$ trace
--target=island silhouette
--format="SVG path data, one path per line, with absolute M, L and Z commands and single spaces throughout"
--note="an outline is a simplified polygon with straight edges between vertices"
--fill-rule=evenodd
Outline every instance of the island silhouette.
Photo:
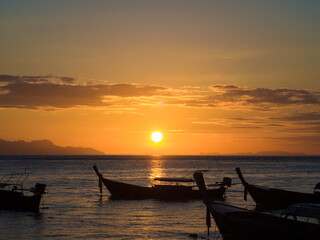
M 84 147 L 73 147 L 69 146 L 65 147 L 55 145 L 54 143 L 49 140 L 38 140 L 27 142 L 22 140 L 14 141 L 7 141 L 0 138 L 0 154 L 5 155 L 22 155 L 20 154 L 29 155 L 104 155 L 105 153 L 101 151 L 92 148 Z

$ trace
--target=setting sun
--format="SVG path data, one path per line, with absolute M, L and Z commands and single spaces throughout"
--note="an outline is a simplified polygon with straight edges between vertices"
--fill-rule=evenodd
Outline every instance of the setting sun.
M 158 143 L 162 140 L 163 136 L 162 137 L 162 133 L 158 132 L 154 132 L 151 134 L 151 138 L 153 142 Z

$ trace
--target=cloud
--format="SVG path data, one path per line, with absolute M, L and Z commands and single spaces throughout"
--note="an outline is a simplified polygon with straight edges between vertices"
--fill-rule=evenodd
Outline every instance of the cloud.
M 308 112 L 306 113 L 292 114 L 290 115 L 286 114 L 282 116 L 273 117 L 271 116 L 258 116 L 250 118 L 234 117 L 236 118 L 228 118 L 228 123 L 232 126 L 237 126 L 237 124 L 247 124 L 256 126 L 267 127 L 281 127 L 282 131 L 293 132 L 319 132 L 320 128 L 320 112 Z M 278 112 L 276 114 L 280 115 L 282 113 Z
M 21 81 L 21 77 L 20 76 L 4 75 L 0 75 L 0 82 L 16 82 Z
M 295 136 L 284 137 L 278 138 L 274 138 L 278 140 L 279 139 L 291 141 L 300 143 L 311 144 L 319 144 L 320 142 L 320 135 L 318 134 L 314 134 L 316 135 L 311 135 Z
M 214 90 L 215 91 L 220 91 L 218 90 L 224 91 L 229 90 L 238 89 L 238 86 L 234 85 L 229 85 L 215 84 L 217 85 L 213 85 L 208 88 L 210 88 Z
M 235 102 L 242 101 L 249 104 L 273 104 L 277 105 L 304 104 L 320 104 L 319 98 L 320 97 L 310 92 L 305 90 L 301 90 L 282 88 L 278 89 L 258 88 L 240 88 L 233 85 L 227 85 L 222 88 L 220 85 L 218 89 L 223 89 L 224 92 L 215 98 L 221 101 L 228 101 Z M 217 85 L 212 87 L 213 89 L 217 88 Z
M 60 80 L 61 82 L 68 83 L 73 83 L 75 80 L 75 78 L 67 77 L 55 76 L 51 75 L 39 76 L 25 76 L 7 75 L 0 75 L 0 82 L 14 83 L 23 82 L 36 83 L 40 83 L 49 82 L 54 79 L 56 80 Z
M 310 113 L 305 113 L 295 114 L 288 116 L 278 117 L 274 117 L 273 119 L 285 121 L 295 121 L 299 122 L 302 121 L 315 121 L 320 122 L 320 113 L 318 112 L 308 112 Z
M 225 85 L 219 84 L 213 85 L 208 88 L 198 87 L 200 86 L 177 89 L 153 85 L 144 85 L 123 83 L 113 84 L 82 84 L 76 83 L 76 79 L 70 77 L 49 75 L 39 76 L 28 76 L 0 75 L 0 107 L 5 108 L 27 108 L 31 109 L 38 108 L 69 108 L 79 106 L 114 106 L 118 105 L 125 109 L 127 105 L 144 106 L 163 106 L 168 105 L 180 107 L 214 108 L 219 109 L 256 110 L 260 111 L 269 110 L 273 108 L 285 108 L 289 106 L 303 106 L 308 105 L 319 106 L 320 100 L 319 93 L 314 93 L 306 90 L 302 90 L 283 88 L 276 89 L 266 88 L 251 88 L 232 85 Z
M 76 80 L 74 78 L 66 77 L 60 77 L 61 81 L 63 81 L 65 83 L 72 83 Z
M 187 106 L 193 107 L 228 108 L 236 108 L 243 107 L 247 109 L 258 110 L 268 110 L 274 107 L 283 107 L 293 105 L 320 105 L 320 98 L 318 93 L 313 93 L 306 90 L 302 90 L 283 88 L 276 89 L 264 88 L 247 88 L 234 85 L 222 85 L 218 84 L 208 87 L 212 91 L 203 96 L 183 102 Z
M 5 108 L 38 108 L 42 107 L 67 108 L 77 106 L 106 106 L 111 105 L 105 99 L 106 96 L 129 97 L 137 97 L 159 95 L 164 95 L 163 90 L 167 89 L 163 87 L 146 85 L 128 84 L 124 84 L 86 85 L 74 84 L 74 79 L 66 77 L 40 76 L 22 76 L 0 75 L 0 81 L 8 83 L 6 85 L 0 86 L 0 107 Z M 56 83 L 51 81 L 52 78 L 57 78 L 64 83 Z
M 269 118 L 272 120 L 281 122 L 286 123 L 291 123 L 291 126 L 295 126 L 294 130 L 296 131 L 300 131 L 319 132 L 320 130 L 320 113 L 318 112 L 305 112 L 307 113 L 302 113 L 289 115 L 285 115 L 280 117 L 275 117 Z

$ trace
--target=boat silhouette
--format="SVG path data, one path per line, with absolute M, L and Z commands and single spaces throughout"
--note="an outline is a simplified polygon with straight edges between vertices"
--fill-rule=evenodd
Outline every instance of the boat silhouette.
M 195 186 L 185 185 L 189 183 L 194 183 L 194 179 L 182 178 L 156 178 L 153 180 L 161 182 L 165 182 L 167 184 L 155 184 L 152 186 L 142 186 L 125 183 L 109 179 L 102 176 L 97 167 L 98 166 L 92 166 L 98 176 L 99 180 L 100 193 L 102 193 L 102 183 L 107 188 L 111 195 L 111 199 L 148 199 L 171 200 L 182 200 L 197 199 L 201 199 L 201 194 L 199 190 Z M 231 178 L 224 178 L 222 182 L 209 185 L 214 188 L 208 189 L 208 193 L 212 198 L 216 198 L 223 199 L 226 191 L 227 187 L 231 186 Z

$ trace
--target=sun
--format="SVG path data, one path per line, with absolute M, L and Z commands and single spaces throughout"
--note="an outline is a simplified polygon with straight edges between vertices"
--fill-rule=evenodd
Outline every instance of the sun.
M 151 140 L 156 143 L 159 143 L 162 139 L 163 138 L 162 133 L 161 133 L 157 131 L 155 133 L 154 131 L 151 135 Z

